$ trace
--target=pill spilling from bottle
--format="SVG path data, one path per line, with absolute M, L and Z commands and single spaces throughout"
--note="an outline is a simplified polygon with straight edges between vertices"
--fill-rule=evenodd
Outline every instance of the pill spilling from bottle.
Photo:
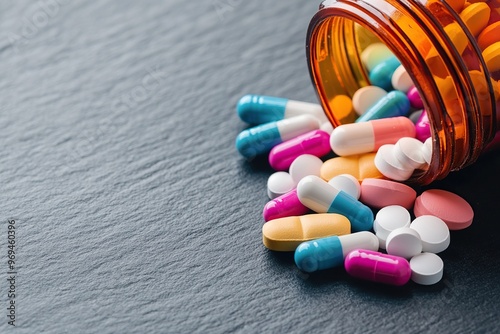
M 293 252 L 296 268 L 309 273 L 341 266 L 354 278 L 392 285 L 400 286 L 412 281 L 417 284 L 432 286 L 443 278 L 444 263 L 438 254 L 446 250 L 450 244 L 452 231 L 466 228 L 471 225 L 474 215 L 472 207 L 460 196 L 441 189 L 429 189 L 418 194 L 409 181 L 413 174 L 427 170 L 432 161 L 433 145 L 429 121 L 418 93 L 405 70 L 383 45 L 378 44 L 366 49 L 362 57 L 375 85 L 363 87 L 350 98 L 344 95 L 341 108 L 354 110 L 359 117 L 353 122 L 333 127 L 325 117 L 319 104 L 301 102 L 288 99 L 269 96 L 248 95 L 241 97 L 237 106 L 237 115 L 250 126 L 236 137 L 236 149 L 246 159 L 267 155 L 269 166 L 275 171 L 268 177 L 267 190 L 269 200 L 263 209 L 262 239 L 265 247 L 273 252 Z

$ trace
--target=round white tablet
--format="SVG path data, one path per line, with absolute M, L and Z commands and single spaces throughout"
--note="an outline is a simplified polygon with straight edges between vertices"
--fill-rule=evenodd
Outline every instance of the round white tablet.
M 333 131 L 333 125 L 329 122 L 325 122 L 321 124 L 320 129 L 321 130 L 327 132 L 329 134 L 331 134 Z
M 414 86 L 413 82 L 410 76 L 406 70 L 403 65 L 400 65 L 394 72 L 391 79 L 391 82 L 394 89 L 401 91 L 405 93 L 409 91 L 408 90 Z
M 362 115 L 363 114 L 387 94 L 385 90 L 377 86 L 366 86 L 359 89 L 353 94 L 352 101 L 353 108 L 358 115 Z
M 292 190 L 296 187 L 296 183 L 293 180 L 290 174 L 286 172 L 280 171 L 281 172 L 276 172 L 270 175 L 267 182 L 267 192 L 270 199 L 273 199 L 286 193 Z
M 421 253 L 411 258 L 410 263 L 410 267 L 412 272 L 411 276 L 411 280 L 418 284 L 425 285 L 431 285 L 437 283 L 442 279 L 443 275 L 444 268 L 444 264 L 441 258 L 437 255 L 433 253 Z
M 404 168 L 409 169 L 417 169 L 421 167 L 427 163 L 423 156 L 423 151 L 422 151 L 424 144 L 416 138 L 408 137 L 401 137 L 396 143 L 393 149 L 394 154 L 397 160 L 402 164 Z
M 341 190 L 356 199 L 359 199 L 361 191 L 361 187 L 359 182 L 357 178 L 352 175 L 348 174 L 341 174 L 332 178 L 328 183 L 338 190 Z
M 432 157 L 432 152 L 433 146 L 432 137 L 430 137 L 426 139 L 423 146 L 422 147 L 422 155 L 427 164 L 430 164 Z
M 450 243 L 450 235 L 449 228 L 443 220 L 433 215 L 425 215 L 418 217 L 411 222 L 410 227 L 418 232 L 421 238 L 423 252 L 439 253 L 447 249 Z
M 388 254 L 393 255 L 399 256 L 404 258 L 409 259 L 418 254 L 422 252 L 422 244 L 421 239 L 417 231 L 408 227 L 401 227 L 403 228 L 398 228 L 389 233 L 386 242 L 386 250 Z
M 404 181 L 409 179 L 414 172 L 414 168 L 405 168 L 396 158 L 393 151 L 395 145 L 391 144 L 385 144 L 380 147 L 377 152 L 375 156 L 374 163 L 379 172 L 388 178 L 397 181 Z
M 408 210 L 401 206 L 397 205 L 391 205 L 383 208 L 378 211 L 375 217 L 374 224 L 374 230 L 378 239 L 379 237 L 380 248 L 385 249 L 386 247 L 386 240 L 388 236 L 393 230 L 404 227 L 409 227 L 411 222 L 411 216 Z
M 310 175 L 320 176 L 320 171 L 322 164 L 323 166 L 323 161 L 318 157 L 313 155 L 307 154 L 303 154 L 296 158 L 292 163 L 289 168 L 289 172 L 292 178 L 296 184 L 304 177 Z

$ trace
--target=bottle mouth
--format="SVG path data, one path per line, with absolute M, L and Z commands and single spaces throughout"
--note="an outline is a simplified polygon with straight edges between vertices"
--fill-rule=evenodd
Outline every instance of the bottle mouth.
M 407 71 L 419 93 L 429 120 L 433 147 L 431 162 L 426 170 L 417 170 L 407 182 L 424 185 L 445 177 L 449 172 L 463 168 L 476 160 L 486 145 L 495 135 L 496 92 L 494 88 L 495 78 L 488 71 L 474 38 L 454 10 L 444 2 L 435 2 L 432 11 L 415 1 L 410 1 L 410 5 L 394 0 L 376 2 L 376 9 L 370 1 L 342 0 L 338 1 L 325 1 L 320 5 L 320 9 L 312 19 L 307 33 L 306 52 L 309 70 L 318 97 L 328 118 L 334 127 L 343 124 L 355 122 L 358 116 L 354 110 L 339 107 L 340 97 L 351 97 L 361 88 L 372 84 L 369 72 L 362 60 L 362 52 L 373 43 L 381 43 L 389 48 Z

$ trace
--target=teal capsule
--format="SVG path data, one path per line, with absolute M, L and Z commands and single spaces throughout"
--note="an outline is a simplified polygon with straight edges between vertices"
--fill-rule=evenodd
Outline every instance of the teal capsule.
M 369 74 L 369 78 L 372 85 L 380 87 L 387 91 L 393 90 L 392 83 L 392 76 L 395 71 L 401 64 L 397 57 L 393 56 L 382 62 L 373 68 L 373 69 Z
M 407 97 L 407 95 L 400 91 L 394 90 L 383 97 L 355 121 L 356 123 L 385 118 L 401 116 L 405 116 L 409 113 L 410 109 L 410 103 Z

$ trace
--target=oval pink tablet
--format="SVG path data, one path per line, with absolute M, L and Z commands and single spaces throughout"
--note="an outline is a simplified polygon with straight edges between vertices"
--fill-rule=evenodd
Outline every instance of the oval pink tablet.
M 463 229 L 471 225 L 474 215 L 473 210 L 469 203 L 459 196 L 448 191 L 437 189 L 425 190 L 421 195 L 416 198 L 414 208 L 414 215 L 417 217 L 425 215 L 433 215 L 442 219 L 447 225 L 450 230 L 458 230 Z
M 361 186 L 361 190 L 360 201 L 370 207 L 379 209 L 391 205 L 399 205 L 407 209 L 411 209 L 412 208 L 417 195 L 415 190 L 407 185 L 389 180 L 383 179 L 367 178 L 362 181 Z

